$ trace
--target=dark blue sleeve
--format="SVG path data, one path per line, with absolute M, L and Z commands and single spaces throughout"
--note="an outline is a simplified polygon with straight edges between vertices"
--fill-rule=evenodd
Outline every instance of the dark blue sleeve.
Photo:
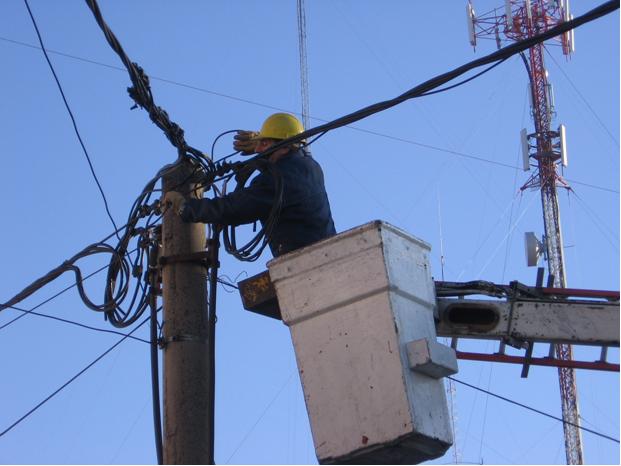
M 191 199 L 187 201 L 181 215 L 182 219 L 187 222 L 215 223 L 223 225 L 240 225 L 254 222 L 267 217 L 273 205 L 275 196 L 275 190 L 273 178 L 269 172 L 263 172 L 254 178 L 249 186 L 221 197 L 210 199 Z

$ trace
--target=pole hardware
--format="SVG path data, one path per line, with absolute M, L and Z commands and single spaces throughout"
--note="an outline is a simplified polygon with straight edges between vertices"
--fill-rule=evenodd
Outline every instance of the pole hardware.
M 214 265 L 211 259 L 211 255 L 209 251 L 200 251 L 196 252 L 183 254 L 177 254 L 166 256 L 160 257 L 158 262 L 161 267 L 171 264 L 186 262 L 195 263 L 204 267 L 208 269 Z M 216 263 L 214 267 L 219 267 L 220 263 Z
M 160 349 L 165 349 L 169 343 L 182 342 L 198 342 L 203 343 L 207 342 L 207 338 L 194 335 L 182 334 L 174 335 L 166 338 L 158 338 L 158 345 Z

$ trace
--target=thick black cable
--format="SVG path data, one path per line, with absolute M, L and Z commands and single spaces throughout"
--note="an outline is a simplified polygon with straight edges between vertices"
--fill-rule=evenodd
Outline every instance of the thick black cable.
M 208 378 L 207 395 L 208 431 L 208 464 L 215 464 L 215 403 L 216 351 L 215 339 L 216 335 L 217 311 L 217 301 L 216 297 L 218 280 L 219 250 L 219 240 L 221 228 L 217 225 L 212 225 L 213 234 L 208 243 L 208 249 L 210 262 L 209 279 L 208 323 L 207 335 L 208 351 Z
M 96 174 L 90 157 L 78 129 L 77 124 L 62 87 L 52 64 L 50 60 L 45 47 L 37 24 L 29 5 L 28 0 L 24 0 L 27 9 L 31 19 L 44 55 L 59 90 L 64 103 L 73 125 L 74 130 L 87 161 L 91 172 L 102 197 L 107 214 L 115 229 L 119 230 L 114 220 L 110 211 L 107 199 L 99 180 Z
M 422 94 L 421 96 L 427 96 L 436 94 L 448 91 L 458 87 L 467 83 L 477 78 L 490 71 L 494 68 L 505 62 L 509 57 L 507 57 L 491 65 L 485 69 L 478 73 L 470 77 L 452 85 L 439 89 Z
M 103 253 L 107 253 L 115 255 L 115 251 L 111 246 L 104 243 L 91 244 L 43 276 L 33 282 L 8 301 L 0 305 L 0 311 L 12 306 L 25 299 L 64 273 L 70 271 L 74 272 L 76 279 L 76 285 L 78 288 L 78 292 L 86 305 L 93 310 L 102 310 L 101 307 L 93 303 L 87 296 L 82 286 L 83 279 L 80 269 L 75 264 L 76 260 L 92 255 Z M 115 294 L 115 298 L 120 299 L 124 293 L 123 287 Z M 118 259 L 124 269 L 129 267 L 123 257 Z
M 562 423 L 567 424 L 608 440 L 618 443 L 620 443 L 619 439 L 616 439 L 612 437 L 568 421 L 566 421 L 561 418 L 537 409 L 502 396 L 476 386 L 448 376 L 449 379 L 479 391 L 507 402 L 521 407 L 539 414 L 556 420 Z
M 4 329 L 18 320 L 33 312 L 33 311 L 56 298 L 71 289 L 77 286 L 75 282 L 49 298 L 38 304 L 29 310 L 23 311 L 24 313 L 18 316 L 12 320 L 0 326 L 0 330 Z M 106 265 L 86 276 L 81 280 L 83 281 L 108 268 L 110 265 Z M 7 306 L 10 308 L 22 310 L 13 306 Z
M 158 269 L 152 265 L 149 271 L 149 282 L 150 287 L 149 294 L 150 320 L 150 340 L 151 345 L 150 350 L 151 376 L 152 400 L 152 406 L 154 429 L 154 433 L 158 465 L 163 465 L 163 451 L 162 426 L 160 404 L 159 375 L 158 338 L 157 301 L 158 279 Z M 155 264 L 157 260 L 159 248 L 158 242 L 159 238 L 157 238 L 155 244 L 152 244 L 149 251 L 151 264 Z
M 162 130 L 173 146 L 177 147 L 180 157 L 187 156 L 208 169 L 213 167 L 213 162 L 200 151 L 188 145 L 184 136 L 184 130 L 177 124 L 171 121 L 166 111 L 160 107 L 155 105 L 150 86 L 149 78 L 140 66 L 129 59 L 115 35 L 105 22 L 96 0 L 85 0 L 110 46 L 120 58 L 128 72 L 133 86 L 127 89 L 130 96 L 136 104 L 147 111 L 152 122 Z
M 18 419 L 12 424 L 0 432 L 0 437 L 2 437 L 22 422 L 55 396 L 79 377 L 87 371 L 108 354 L 112 351 L 146 323 L 151 317 L 147 317 L 131 331 L 93 361 L 71 378 L 25 414 Z

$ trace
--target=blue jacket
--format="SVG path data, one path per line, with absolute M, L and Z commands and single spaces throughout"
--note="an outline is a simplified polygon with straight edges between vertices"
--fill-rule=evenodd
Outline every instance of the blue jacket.
M 291 151 L 275 163 L 275 169 L 281 174 L 283 186 L 283 205 L 269 243 L 273 256 L 275 257 L 308 245 L 336 234 L 328 199 L 325 189 L 323 172 L 320 166 L 305 149 Z M 269 215 L 276 196 L 274 179 L 270 171 L 265 170 L 255 177 L 247 187 L 218 198 L 210 199 L 191 199 L 187 201 L 181 214 L 183 221 L 210 223 L 225 225 L 238 225 L 252 223 L 258 220 L 263 224 Z

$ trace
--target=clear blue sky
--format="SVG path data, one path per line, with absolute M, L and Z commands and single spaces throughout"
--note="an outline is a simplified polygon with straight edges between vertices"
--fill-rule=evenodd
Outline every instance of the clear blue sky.
M 482 77 L 449 92 L 405 104 L 324 136 L 311 149 L 324 170 L 337 230 L 342 231 L 374 219 L 385 220 L 432 244 L 433 275 L 440 279 L 440 246 L 445 253 L 444 279 L 534 283 L 537 270 L 525 266 L 523 232 L 543 233 L 539 192 L 517 193 L 529 175 L 520 170 L 519 133 L 523 126 L 532 131 L 528 108 L 526 76 L 520 58 L 513 58 Z M 150 75 L 156 103 L 186 130 L 187 143 L 208 153 L 217 134 L 235 128 L 256 129 L 273 110 L 301 111 L 295 1 L 99 1 L 104 16 L 130 56 Z M 2 302 L 79 250 L 109 234 L 113 230 L 51 73 L 37 45 L 35 33 L 22 0 L 0 1 L 0 54 L 2 65 L 0 150 L 3 159 L 1 255 L 5 268 L 0 288 Z M 408 2 L 306 0 L 311 121 L 313 126 L 398 94 L 434 76 L 495 50 L 494 41 L 484 41 L 474 53 L 467 39 L 464 1 Z M 556 100 L 556 121 L 567 126 L 569 163 L 564 173 L 575 193 L 559 192 L 569 287 L 619 290 L 619 13 L 615 13 L 576 30 L 576 53 L 568 61 L 551 42 L 546 61 Z M 129 82 L 83 0 L 30 1 L 47 47 L 55 52 L 51 56 L 117 223 L 122 225 L 143 185 L 164 165 L 176 159 L 175 150 L 142 110 L 130 111 Z M 316 463 L 289 331 L 282 323 L 243 311 L 238 295 L 218 290 L 216 463 Z M 128 340 L 0 441 L 0 463 L 155 463 L 151 412 L 148 344 Z M 0 331 L 0 432 L 121 338 L 35 316 L 28 316 Z M 456 446 L 434 463 L 565 463 L 561 423 L 457 385 L 453 394 L 456 429 Z M 532 367 L 528 379 L 521 379 L 519 366 L 462 361 L 457 378 L 556 415 L 561 413 L 556 369 Z M 619 439 L 619 374 L 577 371 L 580 411 L 586 426 Z M 73 290 L 37 310 L 101 328 L 110 328 L 101 316 L 85 308 Z M 619 464 L 619 445 L 584 432 L 586 462 Z M 267 254 L 252 265 L 223 256 L 221 273 L 233 279 L 263 271 Z M 73 282 L 65 275 L 21 304 L 29 309 Z M 88 280 L 87 291 L 98 301 L 103 292 L 104 275 Z M 503 6 L 503 1 L 475 0 L 477 13 Z M 571 2 L 576 16 L 598 5 L 600 1 Z M 495 344 L 477 341 L 463 346 L 492 353 Z M 575 356 L 595 360 L 599 351 L 577 347 Z M 230 139 L 224 138 L 215 151 L 218 157 L 230 152 Z M 6 309 L 0 316 L 0 327 L 20 313 Z M 87 273 L 104 263 L 92 259 L 81 264 Z M 547 354 L 547 347 L 539 344 L 535 354 Z M 618 363 L 618 348 L 609 357 Z M 137 333 L 148 339 L 147 327 Z

